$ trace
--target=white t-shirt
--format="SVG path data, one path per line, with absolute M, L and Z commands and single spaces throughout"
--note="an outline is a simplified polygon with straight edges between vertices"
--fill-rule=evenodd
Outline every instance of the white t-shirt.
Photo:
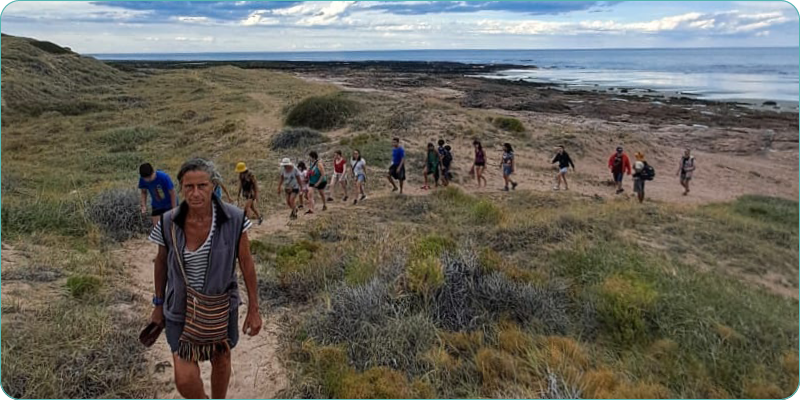
M 288 172 L 285 169 L 281 168 L 281 174 L 283 178 L 283 185 L 284 189 L 299 189 L 301 180 L 300 173 L 296 168 L 292 168 L 292 170 Z
M 362 157 L 361 159 L 357 161 L 355 160 L 351 160 L 351 164 L 355 176 L 361 175 L 365 175 L 365 165 L 366 165 L 365 161 Z

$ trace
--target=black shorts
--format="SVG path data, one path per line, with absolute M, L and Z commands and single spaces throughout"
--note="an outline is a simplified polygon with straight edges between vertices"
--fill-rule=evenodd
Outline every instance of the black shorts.
M 319 190 L 324 190 L 327 186 L 327 181 L 323 181 L 320 183 L 318 183 L 318 186 L 314 188 L 316 189 Z M 314 187 L 314 185 L 311 186 Z
M 253 192 L 244 192 L 242 195 L 245 200 L 255 200 L 256 198 L 255 193 Z
M 439 174 L 439 168 L 440 167 L 429 164 L 427 166 L 427 173 L 428 175 L 433 174 L 435 179 L 438 180 L 440 175 Z
M 406 180 L 405 179 L 405 167 L 403 166 L 398 169 L 398 165 L 394 164 L 389 168 L 389 176 L 393 178 L 402 181 Z
M 299 188 L 288 188 L 283 190 L 288 194 L 292 193 L 294 194 L 298 194 L 299 192 Z
M 155 217 L 156 216 L 160 216 L 170 210 L 170 209 L 166 208 L 168 209 L 153 209 L 151 215 Z
M 475 162 L 475 166 L 481 167 L 485 167 L 485 162 Z

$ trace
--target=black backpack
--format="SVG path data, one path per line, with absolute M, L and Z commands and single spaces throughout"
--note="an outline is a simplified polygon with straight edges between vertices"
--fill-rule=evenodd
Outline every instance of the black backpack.
M 654 179 L 655 175 L 655 170 L 652 166 L 645 162 L 644 167 L 641 173 L 642 178 L 647 181 L 651 181 Z
M 445 166 L 449 166 L 452 161 L 453 157 L 450 151 L 446 150 L 445 150 L 442 161 Z

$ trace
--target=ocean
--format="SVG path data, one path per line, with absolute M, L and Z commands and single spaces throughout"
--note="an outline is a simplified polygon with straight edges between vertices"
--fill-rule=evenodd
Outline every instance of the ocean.
M 691 49 L 609 49 L 587 50 L 418 50 L 384 51 L 298 52 L 289 52 L 137 54 L 93 54 L 96 58 L 104 60 L 191 61 L 343 61 L 347 62 L 370 61 L 441 61 L 484 64 L 509 64 L 537 67 L 533 69 L 522 68 L 494 73 L 493 78 L 555 83 L 576 87 L 586 86 L 651 89 L 658 91 L 680 92 L 711 100 L 769 100 L 798 102 L 799 91 L 800 52 L 795 48 L 695 48 Z

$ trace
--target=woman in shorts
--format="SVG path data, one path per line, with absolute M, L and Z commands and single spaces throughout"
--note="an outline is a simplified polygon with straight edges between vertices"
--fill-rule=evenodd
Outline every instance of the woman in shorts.
M 258 187 L 255 175 L 249 170 L 244 162 L 237 163 L 236 170 L 239 175 L 240 184 L 239 191 L 237 195 L 237 202 L 242 196 L 245 200 L 245 205 L 244 210 L 247 217 L 252 213 L 258 220 L 259 226 L 263 222 L 263 218 L 256 209 L 255 204 L 258 198 Z
M 475 151 L 475 156 L 473 168 L 475 177 L 480 189 L 482 179 L 484 183 L 485 188 L 487 184 L 486 178 L 482 175 L 485 171 L 486 165 L 486 157 L 480 141 L 476 140 L 473 143 Z
M 278 194 L 280 194 L 282 189 L 286 196 L 286 200 L 287 204 L 291 210 L 290 219 L 296 219 L 297 215 L 296 198 L 298 197 L 300 190 L 300 183 L 302 179 L 300 172 L 295 167 L 289 158 L 284 158 L 280 164 L 281 169 L 278 187 Z
M 347 160 L 343 156 L 341 150 L 336 150 L 334 157 L 334 171 L 332 179 L 331 197 L 328 197 L 327 201 L 333 201 L 333 197 L 335 197 L 336 188 L 340 185 L 344 194 L 342 201 L 344 202 L 348 200 L 347 181 L 347 176 L 346 172 Z
M 512 179 L 512 176 L 515 172 L 516 167 L 515 166 L 514 152 L 512 147 L 510 143 L 504 143 L 504 152 L 502 158 L 502 164 L 503 176 L 505 183 L 503 191 L 509 191 L 509 182 L 512 186 L 512 190 L 515 190 L 517 186 L 517 182 Z
M 354 200 L 353 204 L 357 204 L 358 201 L 366 199 L 365 191 L 365 187 L 367 176 L 366 161 L 362 158 L 358 149 L 353 151 L 350 163 L 356 186 L 356 195 L 361 194 L 360 198 Z
M 323 205 L 322 211 L 327 211 L 327 206 L 325 193 L 325 189 L 327 185 L 327 179 L 323 165 L 319 159 L 318 153 L 315 150 L 309 153 L 310 162 L 308 184 L 318 194 L 322 201 Z M 306 215 L 313 213 L 313 204 L 310 209 L 306 211 Z M 310 198 L 313 198 L 313 194 L 310 194 Z

